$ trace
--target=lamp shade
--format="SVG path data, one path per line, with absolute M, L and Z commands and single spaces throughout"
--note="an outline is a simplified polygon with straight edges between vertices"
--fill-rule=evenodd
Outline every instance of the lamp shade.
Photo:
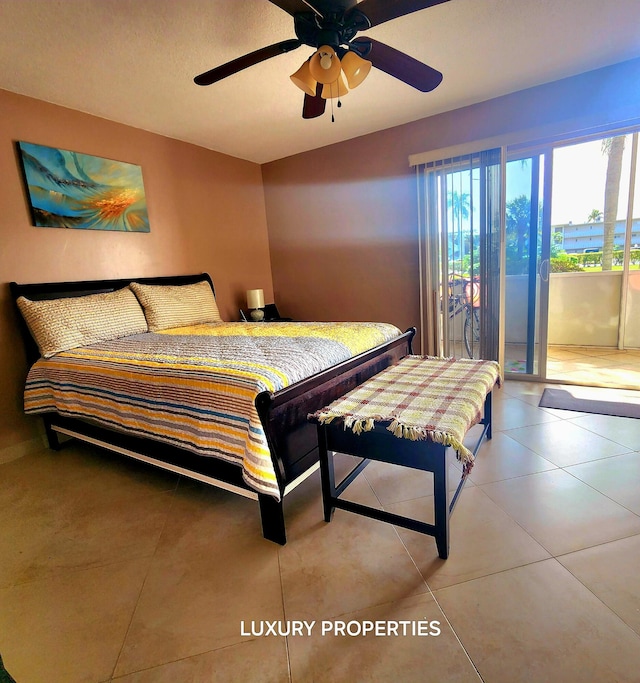
M 363 82 L 370 70 L 372 66 L 371 62 L 362 58 L 354 52 L 348 51 L 343 57 L 341 62 L 342 70 L 347 79 L 348 87 L 353 89 Z
M 339 74 L 336 80 L 330 83 L 324 84 L 322 90 L 321 97 L 325 99 L 331 99 L 344 96 L 349 92 L 341 73 Z
M 334 49 L 325 45 L 320 47 L 312 56 L 309 62 L 309 68 L 311 76 L 318 82 L 323 84 L 330 83 L 336 80 L 340 73 L 341 69 L 340 61 Z
M 252 309 L 263 308 L 264 306 L 264 294 L 262 289 L 253 289 L 247 291 L 247 302 L 248 308 Z
M 314 97 L 316 93 L 316 81 L 311 74 L 309 66 L 309 59 L 302 64 L 302 65 L 294 74 L 290 76 L 292 82 L 307 94 Z

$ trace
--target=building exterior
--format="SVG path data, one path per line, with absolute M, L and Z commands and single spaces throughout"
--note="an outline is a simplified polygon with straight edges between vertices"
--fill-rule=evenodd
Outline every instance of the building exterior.
M 604 224 L 601 220 L 596 222 L 574 223 L 552 226 L 552 232 L 562 234 L 561 248 L 568 253 L 580 253 L 601 251 L 603 246 Z M 623 249 L 625 240 L 626 223 L 623 219 L 616 222 L 614 242 L 615 248 Z M 633 219 L 631 244 L 633 249 L 640 247 L 640 218 Z

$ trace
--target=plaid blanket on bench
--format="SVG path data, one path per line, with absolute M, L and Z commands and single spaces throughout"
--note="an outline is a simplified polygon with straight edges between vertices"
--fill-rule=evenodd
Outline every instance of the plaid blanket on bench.
M 454 448 L 467 471 L 472 467 L 474 456 L 464 445 L 463 440 L 467 430 L 482 419 L 484 400 L 496 383 L 501 384 L 500 366 L 494 361 L 481 361 L 465 359 L 448 359 L 408 355 L 397 364 L 374 376 L 363 384 L 309 417 L 323 425 L 335 419 L 343 419 L 345 429 L 352 429 L 356 434 L 373 429 L 376 423 L 389 423 L 387 427 L 395 436 L 412 440 L 428 439 Z

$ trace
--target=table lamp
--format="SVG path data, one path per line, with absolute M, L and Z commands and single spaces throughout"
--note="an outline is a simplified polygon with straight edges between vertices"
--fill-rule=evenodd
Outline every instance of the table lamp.
M 264 309 L 264 294 L 262 289 L 253 289 L 247 291 L 247 304 L 249 309 L 251 309 L 250 316 L 252 320 L 257 322 L 264 320 Z

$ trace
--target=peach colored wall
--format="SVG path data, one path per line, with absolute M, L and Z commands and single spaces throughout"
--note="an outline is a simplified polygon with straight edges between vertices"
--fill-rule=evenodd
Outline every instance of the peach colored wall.
M 34 437 L 35 419 L 22 416 L 21 394 L 26 368 L 7 285 L 10 281 L 37 282 L 209 272 L 214 280 L 221 314 L 235 321 L 247 288 L 264 287 L 267 300 L 271 300 L 272 282 L 260 166 L 208 150 L 5 91 L 0 92 L 0 276 L 0 421 L 0 450 Z M 151 230 L 145 234 L 39 228 L 31 226 L 15 145 L 22 140 L 134 163 L 142 166 Z
M 384 135 L 361 138 L 330 147 L 299 155 L 263 166 L 270 244 L 276 301 L 283 312 L 297 319 L 338 320 L 375 320 L 390 321 L 404 328 L 416 323 L 410 311 L 418 308 L 418 291 L 414 275 L 418 270 L 415 182 L 408 168 L 406 156 L 394 152 L 392 139 L 387 143 Z M 407 286 L 413 277 L 414 287 Z
M 559 131 L 571 131 L 640 117 L 640 60 L 636 60 L 538 87 L 263 165 L 263 175 L 275 296 L 283 312 L 298 319 L 341 320 L 384 320 L 403 328 L 419 324 L 417 201 L 415 172 L 408 166 L 408 155 L 514 132 L 545 129 L 551 125 Z

